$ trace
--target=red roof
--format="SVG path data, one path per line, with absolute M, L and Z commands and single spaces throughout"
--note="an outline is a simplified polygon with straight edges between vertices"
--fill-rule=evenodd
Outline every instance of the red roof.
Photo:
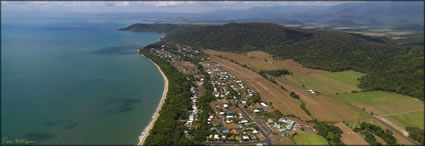
M 230 132 L 234 134 L 238 134 L 238 131 L 235 129 L 234 129 Z

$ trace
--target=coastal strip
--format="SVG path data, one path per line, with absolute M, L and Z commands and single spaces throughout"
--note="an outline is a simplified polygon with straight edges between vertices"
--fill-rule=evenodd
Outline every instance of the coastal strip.
M 160 72 L 164 80 L 164 88 L 162 96 L 160 103 L 157 108 L 153 116 L 153 118 L 149 124 L 142 133 L 140 137 L 139 135 L 139 144 L 137 145 L 143 145 L 143 144 L 148 136 L 149 136 L 149 134 L 154 125 L 154 124 L 159 116 L 159 112 L 161 109 L 164 103 L 167 96 L 168 88 L 168 79 L 159 66 L 153 61 L 147 57 L 146 57 L 142 54 L 140 54 L 152 62 L 157 68 Z

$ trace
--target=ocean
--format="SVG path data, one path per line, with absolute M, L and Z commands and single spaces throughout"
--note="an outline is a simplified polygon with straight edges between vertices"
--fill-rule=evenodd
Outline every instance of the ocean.
M 136 22 L 119 20 L 115 21 L 95 20 L 61 19 L 2 19 L 1 30 L 1 126 L 2 144 L 7 140 L 24 139 L 40 144 L 128 144 L 133 145 L 138 144 L 140 135 L 152 119 L 153 114 L 160 101 L 163 91 L 164 81 L 159 71 L 149 60 L 137 54 L 137 49 L 159 40 L 164 34 L 144 32 L 125 32 L 116 30 Z

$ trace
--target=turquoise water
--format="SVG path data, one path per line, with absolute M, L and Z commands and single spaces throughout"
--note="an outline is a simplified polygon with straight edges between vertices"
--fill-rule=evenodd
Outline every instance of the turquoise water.
M 34 141 L 38 144 L 138 144 L 138 137 L 151 120 L 162 95 L 164 82 L 159 72 L 149 60 L 137 54 L 137 48 L 158 41 L 162 35 L 157 33 L 138 33 L 117 31 L 116 29 L 135 23 L 128 21 L 69 20 L 51 19 L 2 19 L 1 63 L 1 136 L 12 140 L 16 138 Z

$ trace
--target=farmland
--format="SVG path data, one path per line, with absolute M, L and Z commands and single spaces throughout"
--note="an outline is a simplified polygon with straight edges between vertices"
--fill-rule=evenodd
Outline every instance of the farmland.
M 297 145 L 327 145 L 327 144 L 326 140 L 322 137 L 316 134 L 309 132 L 300 131 L 294 136 L 294 140 Z
M 221 60 L 231 60 L 227 63 L 235 63 L 248 68 L 253 71 L 287 69 L 291 74 L 274 79 L 278 84 L 283 86 L 290 91 L 294 91 L 299 94 L 301 99 L 307 103 L 306 106 L 314 116 L 320 120 L 336 122 L 343 121 L 356 125 L 359 121 L 367 121 L 386 127 L 363 112 L 359 109 L 363 108 L 368 113 L 379 115 L 381 120 L 385 117 L 385 121 L 389 121 L 400 127 L 405 127 L 405 125 L 416 125 L 423 124 L 423 118 L 407 114 L 407 118 L 414 119 L 421 119 L 411 123 L 400 120 L 406 118 L 401 116 L 405 116 L 402 112 L 406 112 L 423 109 L 423 103 L 417 99 L 407 96 L 386 92 L 379 91 L 363 92 L 355 85 L 359 84 L 357 79 L 365 74 L 353 71 L 333 72 L 307 68 L 293 60 L 289 59 L 273 58 L 273 56 L 264 52 L 258 51 L 253 51 L 242 54 L 207 50 L 206 53 L 217 58 Z M 393 135 L 403 144 L 412 144 L 398 134 Z M 309 89 L 321 92 L 320 96 L 307 91 Z M 344 102 L 360 108 L 356 109 L 343 103 Z M 352 94 L 352 91 L 359 91 L 360 93 Z M 388 114 L 397 114 L 399 115 L 384 116 Z
M 388 115 L 387 117 L 392 120 L 396 121 L 407 127 L 417 127 L 423 129 L 424 129 L 424 112 L 423 110 L 421 111 L 411 112 L 402 114 L 392 115 Z
M 416 99 L 406 96 L 398 94 L 380 91 L 372 91 L 370 92 L 366 92 L 350 94 L 343 94 L 336 96 L 338 97 L 352 103 L 366 108 L 366 109 L 370 108 L 374 108 L 374 112 L 381 115 L 398 113 L 416 110 L 424 109 L 424 104 Z
M 302 84 L 287 83 L 287 80 L 275 80 L 289 90 L 294 91 L 299 94 L 301 99 L 305 101 L 307 107 L 314 116 L 320 120 L 331 121 L 336 122 L 346 120 L 350 121 L 354 121 L 366 118 L 366 115 L 360 112 L 355 111 L 352 108 L 326 96 L 320 95 L 318 96 L 310 94 L 307 90 L 301 87 Z M 260 51 L 255 51 L 249 52 L 245 55 L 232 53 L 215 51 L 210 51 L 210 50 L 206 52 L 211 56 L 213 55 L 222 56 L 226 58 L 232 58 L 236 62 L 243 64 L 246 64 L 250 67 L 255 68 L 252 70 L 269 70 L 286 69 L 293 73 L 293 76 L 312 76 L 314 75 L 330 73 L 325 71 L 305 68 L 300 64 L 292 60 L 283 60 L 273 59 L 271 55 Z M 346 84 L 346 86 L 350 92 L 354 89 Z M 337 82 L 337 81 L 331 79 L 327 79 L 332 81 Z M 327 77 L 319 75 L 323 78 L 327 78 Z M 286 77 L 292 77 L 291 75 Z
M 351 128 L 347 127 L 344 123 L 340 122 L 340 123 L 335 124 L 335 126 L 338 126 L 343 132 L 341 139 L 344 143 L 345 144 L 350 145 L 354 145 L 358 144 L 363 145 L 368 145 L 368 144 L 358 133 L 354 132 Z

